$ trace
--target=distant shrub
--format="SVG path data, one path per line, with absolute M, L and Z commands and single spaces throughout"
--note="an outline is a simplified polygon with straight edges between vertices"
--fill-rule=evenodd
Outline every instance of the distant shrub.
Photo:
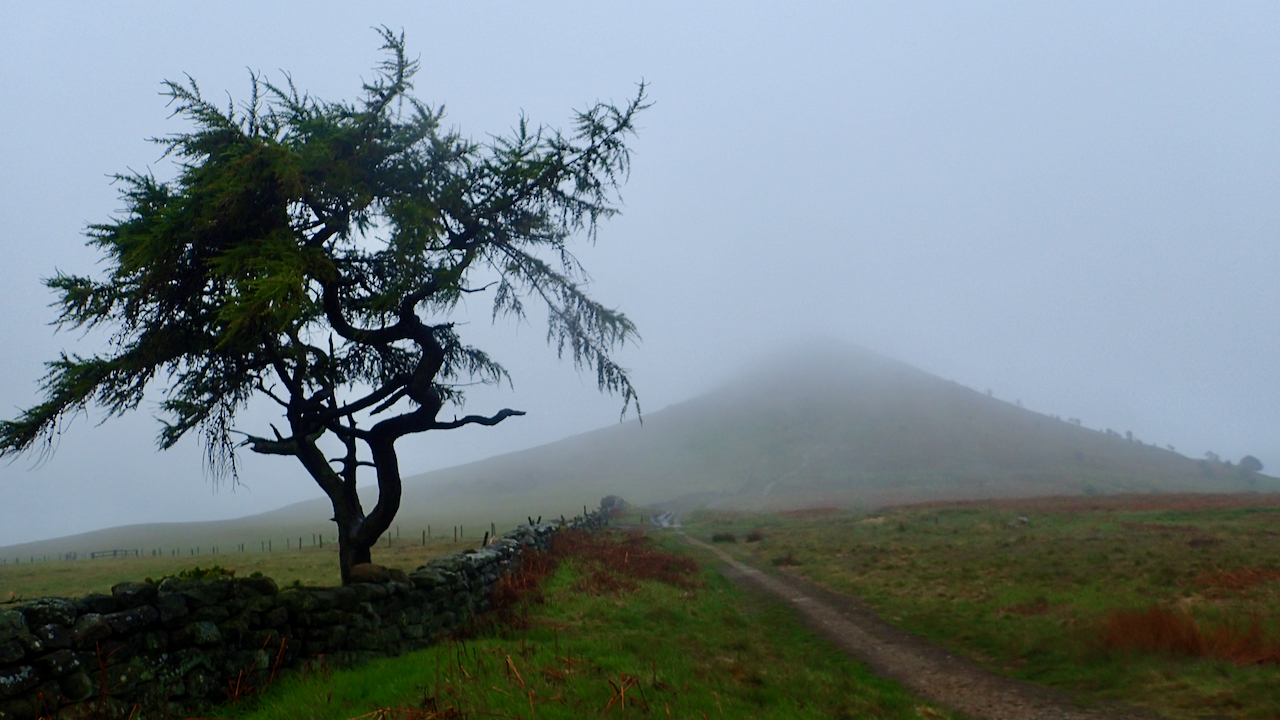
M 600 511 L 609 517 L 614 518 L 620 518 L 630 506 L 628 502 L 616 495 L 609 495 L 602 498 L 600 505 Z M 530 524 L 533 525 L 532 518 Z
M 746 535 L 745 540 L 748 542 L 758 542 L 764 540 L 764 535 L 762 531 L 758 529 L 753 529 Z
M 736 543 L 737 539 L 735 534 L 731 532 L 717 532 L 712 535 L 712 542 L 723 542 Z
M 801 563 L 794 555 L 792 551 L 788 551 L 785 555 L 775 558 L 771 561 L 773 565 L 777 567 L 790 566 L 799 566 Z

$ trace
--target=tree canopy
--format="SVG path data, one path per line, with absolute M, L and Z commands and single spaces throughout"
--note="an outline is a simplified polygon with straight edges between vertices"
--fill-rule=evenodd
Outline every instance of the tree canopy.
M 356 103 L 326 102 L 253 73 L 249 100 L 223 108 L 205 99 L 194 80 L 164 85 L 174 111 L 194 129 L 156 140 L 179 165 L 172 182 L 141 173 L 117 175 L 126 207 L 118 218 L 88 227 L 89 244 L 104 253 L 107 270 L 102 279 L 59 273 L 45 282 L 57 293 L 58 326 L 109 330 L 108 350 L 89 356 L 64 353 L 47 364 L 43 401 L 0 425 L 0 456 L 49 448 L 63 421 L 95 404 L 113 416 L 136 410 L 153 384 L 163 388 L 160 446 L 167 449 L 195 430 L 216 476 L 235 475 L 237 448 L 296 457 L 334 503 L 344 580 L 351 565 L 369 561 L 368 549 L 388 527 L 400 504 L 400 474 L 394 443 L 406 434 L 495 423 L 523 413 L 512 409 L 442 420 L 442 408 L 461 405 L 465 383 L 510 381 L 501 363 L 462 339 L 453 319 L 465 295 L 491 295 L 490 317 L 525 317 L 528 303 L 546 308 L 548 344 L 595 376 L 599 390 L 620 394 L 624 412 L 639 405 L 630 377 L 610 354 L 639 335 L 627 316 L 592 299 L 586 292 L 587 275 L 567 246 L 576 234 L 594 242 L 599 222 L 616 214 L 619 188 L 628 173 L 634 118 L 646 107 L 644 86 L 622 107 L 602 103 L 575 114 L 570 134 L 520 121 L 510 133 L 479 144 L 441 126 L 443 112 L 409 95 L 418 63 L 407 58 L 403 36 L 381 30 L 387 55 Z M 279 404 L 289 431 L 252 435 L 236 429 L 236 417 L 255 396 Z M 366 515 L 355 492 L 358 469 L 374 466 L 380 494 Z M 325 435 L 341 455 L 329 459 L 319 445 Z
M 1247 474 L 1257 473 L 1262 471 L 1264 467 L 1261 461 L 1255 457 L 1250 455 L 1245 455 L 1239 462 L 1239 468 Z

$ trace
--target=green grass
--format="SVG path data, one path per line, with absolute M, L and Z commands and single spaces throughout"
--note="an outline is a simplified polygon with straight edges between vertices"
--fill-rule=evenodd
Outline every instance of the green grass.
M 332 586 L 340 584 L 339 564 L 336 545 L 326 545 L 324 549 L 282 550 L 267 553 L 256 552 L 171 556 L 62 561 L 0 565 L 0 601 L 51 596 L 60 597 L 76 597 L 91 593 L 109 593 L 111 585 L 127 581 L 138 582 L 147 577 L 157 578 L 197 566 L 206 567 L 217 565 L 233 570 L 242 577 L 258 572 L 275 579 L 281 587 L 297 582 L 305 585 Z M 433 540 L 424 545 L 410 540 L 396 540 L 389 546 L 384 542 L 372 550 L 373 562 L 410 571 L 435 557 L 478 547 L 479 540 L 455 543 L 451 541 Z
M 224 707 L 218 716 L 248 720 L 345 720 L 391 707 L 403 710 L 396 718 L 460 717 L 449 712 L 521 718 L 637 717 L 676 718 L 905 718 L 952 717 L 917 700 L 894 683 L 877 678 L 802 627 L 786 606 L 738 590 L 715 571 L 702 572 L 703 587 L 684 589 L 654 581 L 640 581 L 636 589 L 616 594 L 603 591 L 594 569 L 575 561 L 564 562 L 544 586 L 545 603 L 525 605 L 516 612 L 526 618 L 525 629 L 502 628 L 463 642 L 448 643 L 399 658 L 378 660 L 356 668 L 287 678 L 246 704 Z
M 968 505 L 904 508 L 877 515 L 846 513 L 801 517 L 702 514 L 685 522 L 688 530 L 705 539 L 716 533 L 734 532 L 741 542 L 722 545 L 764 567 L 788 553 L 800 563 L 790 569 L 829 587 L 862 597 L 888 620 L 979 661 L 1000 673 L 1093 696 L 1144 705 L 1175 717 L 1280 717 L 1280 665 L 1239 663 L 1220 657 L 1201 657 L 1160 650 L 1120 650 L 1104 641 L 1106 623 L 1112 622 L 1122 638 L 1136 637 L 1139 630 L 1115 612 L 1163 607 L 1194 622 L 1207 636 L 1226 627 L 1244 634 L 1252 625 L 1263 647 L 1280 647 L 1280 507 L 1145 509 L 1122 506 L 1104 511 L 1028 500 L 1024 507 Z M 1257 583 L 1238 588 L 1222 581 L 1251 570 Z M 765 538 L 756 544 L 741 541 L 750 530 L 760 530 Z

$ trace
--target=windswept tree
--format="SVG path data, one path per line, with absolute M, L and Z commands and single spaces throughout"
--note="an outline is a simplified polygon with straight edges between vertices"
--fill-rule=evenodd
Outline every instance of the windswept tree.
M 637 403 L 631 380 L 610 354 L 638 335 L 631 321 L 585 294 L 586 275 L 566 245 L 577 234 L 594 242 L 599 221 L 617 213 L 617 192 L 629 169 L 628 138 L 645 103 L 644 86 L 626 106 L 599 104 L 575 115 L 571 134 L 519 122 L 509 135 L 478 144 L 440 126 L 443 113 L 409 95 L 417 63 L 406 57 L 403 37 L 383 28 L 385 59 L 357 103 L 329 103 L 253 75 L 251 97 L 240 107 L 221 107 L 204 99 L 194 81 L 164 84 L 175 114 L 189 120 L 193 130 L 157 140 L 178 163 L 176 179 L 164 183 L 149 174 L 117 175 L 126 207 L 118 219 L 89 227 L 90 245 L 103 251 L 107 270 L 102 278 L 58 274 L 46 282 L 58 295 L 59 327 L 109 330 L 108 350 L 88 357 L 65 353 L 47 365 L 43 402 L 0 424 L 0 456 L 49 450 L 63 422 L 93 405 L 113 416 L 136 410 L 153 384 L 164 391 L 159 446 L 168 449 L 193 430 L 201 437 L 215 479 L 236 476 L 236 449 L 296 457 L 332 501 L 344 583 L 353 565 L 370 561 L 370 548 L 391 524 L 402 498 L 396 440 L 420 432 L 499 423 L 521 411 L 442 418 L 446 406 L 460 407 L 466 383 L 510 381 L 505 369 L 485 352 L 464 343 L 452 318 L 468 294 L 489 294 L 492 318 L 525 317 L 529 302 L 546 310 L 548 344 L 595 377 L 599 389 L 621 395 L 624 414 Z M 280 406 L 288 430 L 251 435 L 236 428 L 237 415 L 256 397 Z M 356 493 L 359 472 L 368 466 L 376 473 L 378 501 L 367 513 Z

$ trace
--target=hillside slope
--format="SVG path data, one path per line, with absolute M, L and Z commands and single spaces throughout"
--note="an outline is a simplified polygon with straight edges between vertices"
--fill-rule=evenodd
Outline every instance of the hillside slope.
M 645 417 L 643 425 L 633 421 L 525 451 L 412 478 L 406 483 L 405 509 L 423 508 L 432 502 L 461 501 L 467 495 L 492 498 L 552 498 L 593 488 L 592 497 L 615 493 L 641 503 L 709 504 L 720 507 L 748 509 L 909 502 L 914 500 L 1154 491 L 1240 491 L 1277 486 L 1270 477 L 1243 478 L 1235 469 L 1198 463 L 1174 452 L 1070 424 L 1003 402 L 861 348 L 827 346 L 786 354 L 715 391 Z
M 711 392 L 646 416 L 642 424 L 633 420 L 535 448 L 406 479 L 399 524 L 415 538 L 429 524 L 447 535 L 455 524 L 467 525 L 477 539 L 491 522 L 502 528 L 529 516 L 571 514 L 611 493 L 635 502 L 684 509 L 703 505 L 741 509 L 781 509 L 821 506 L 871 506 L 918 501 L 1119 492 L 1280 490 L 1280 482 L 1265 476 L 1243 477 L 1236 468 L 1190 460 L 1176 453 L 1060 421 L 987 396 L 865 349 L 827 344 L 794 349 Z M 183 544 L 249 542 L 331 532 L 327 500 L 314 500 L 234 521 L 111 529 L 78 537 L 76 548 L 147 546 L 127 539 L 139 532 L 182 529 Z

